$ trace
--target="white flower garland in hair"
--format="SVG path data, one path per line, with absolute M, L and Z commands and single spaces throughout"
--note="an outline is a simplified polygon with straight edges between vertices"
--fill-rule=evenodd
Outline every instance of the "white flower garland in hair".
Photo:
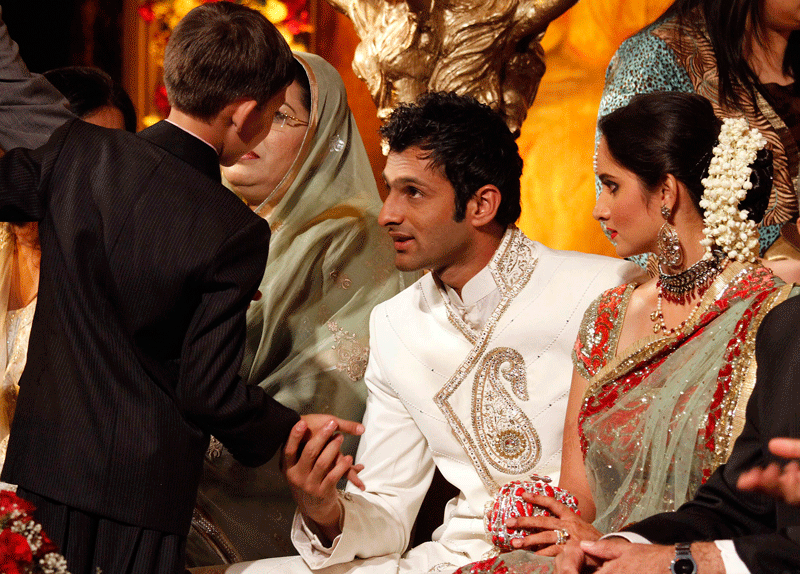
M 723 123 L 717 144 L 714 148 L 708 172 L 709 176 L 703 179 L 704 193 L 699 205 L 704 209 L 704 238 L 701 242 L 705 247 L 704 259 L 712 259 L 712 247 L 716 244 L 731 260 L 755 262 L 759 253 L 759 240 L 755 222 L 749 220 L 747 210 L 739 210 L 738 206 L 752 186 L 749 179 L 752 172 L 750 165 L 755 161 L 758 151 L 764 148 L 766 140 L 756 128 L 750 129 L 745 118 L 726 118 Z

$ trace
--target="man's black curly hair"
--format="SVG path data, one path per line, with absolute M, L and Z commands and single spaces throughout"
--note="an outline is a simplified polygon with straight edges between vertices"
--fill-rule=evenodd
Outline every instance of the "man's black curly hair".
M 471 97 L 457 95 L 453 93 L 434 92 L 421 95 L 414 104 L 400 104 L 380 129 L 380 133 L 388 144 L 390 151 L 400 153 L 411 147 L 417 147 L 424 151 L 433 168 L 440 168 L 455 190 L 455 221 L 461 221 L 465 216 L 467 203 L 482 186 L 492 184 L 500 190 L 502 198 L 495 218 L 496 222 L 504 226 L 514 222 L 520 217 L 520 180 L 523 163 L 514 137 L 500 115 Z

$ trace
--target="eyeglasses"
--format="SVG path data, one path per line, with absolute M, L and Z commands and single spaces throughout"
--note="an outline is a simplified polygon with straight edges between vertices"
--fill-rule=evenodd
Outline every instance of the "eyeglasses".
M 284 112 L 276 111 L 273 120 L 273 127 L 277 127 L 282 128 L 287 125 L 290 127 L 309 126 L 309 122 L 296 117 Z

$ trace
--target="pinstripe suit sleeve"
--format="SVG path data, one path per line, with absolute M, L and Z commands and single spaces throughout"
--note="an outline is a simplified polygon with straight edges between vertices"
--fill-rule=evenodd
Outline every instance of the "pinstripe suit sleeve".
M 63 147 L 65 139 L 73 122 L 68 122 L 56 131 L 46 144 L 34 150 L 19 148 L 14 149 L 0 158 L 0 221 L 40 221 L 44 216 L 47 200 L 45 192 L 51 167 Z
M 184 347 L 182 365 L 178 383 L 177 399 L 186 416 L 219 439 L 242 465 L 255 466 L 265 463 L 283 443 L 292 427 L 299 419 L 299 414 L 281 405 L 256 385 L 246 385 L 238 375 L 244 348 L 246 323 L 245 313 L 262 277 L 265 268 L 269 234 L 261 226 L 266 222 L 257 220 L 230 236 L 214 257 L 208 273 L 201 304 L 190 326 Z
M 0 14 L 0 148 L 7 151 L 16 147 L 36 148 L 44 144 L 56 129 L 70 119 L 75 117 L 68 109 L 66 99 L 43 77 L 37 74 L 31 74 L 20 57 L 17 45 L 10 37 Z

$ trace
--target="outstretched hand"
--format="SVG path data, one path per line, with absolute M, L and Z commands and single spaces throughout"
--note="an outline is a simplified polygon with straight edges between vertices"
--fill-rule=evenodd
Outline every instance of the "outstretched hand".
M 738 479 L 737 486 L 740 490 L 751 491 L 760 491 L 771 495 L 793 505 L 800 505 L 800 465 L 794 460 L 782 467 L 776 463 L 772 463 L 765 468 L 754 468 L 742 474 Z M 769 443 L 769 449 L 773 454 L 785 458 L 800 459 L 800 439 L 774 438 Z
M 294 426 L 284 447 L 282 458 L 282 467 L 301 513 L 315 523 L 330 541 L 340 533 L 339 524 L 341 512 L 336 485 L 340 479 L 346 475 L 351 482 L 363 490 L 364 486 L 357 474 L 363 467 L 359 465 L 354 466 L 352 457 L 342 455 L 340 449 L 344 437 L 336 431 L 360 436 L 364 430 L 363 425 L 328 415 L 311 414 L 302 416 L 300 421 Z
M 517 529 L 527 530 L 532 533 L 523 538 L 512 540 L 512 546 L 516 549 L 525 549 L 535 551 L 537 555 L 550 556 L 555 556 L 564 550 L 564 545 L 556 545 L 557 536 L 556 530 L 566 530 L 569 535 L 568 540 L 575 542 L 599 540 L 601 533 L 568 506 L 549 496 L 539 495 L 525 492 L 522 496 L 524 500 L 533 504 L 547 509 L 553 516 L 540 516 L 509 518 L 506 522 L 506 526 Z

